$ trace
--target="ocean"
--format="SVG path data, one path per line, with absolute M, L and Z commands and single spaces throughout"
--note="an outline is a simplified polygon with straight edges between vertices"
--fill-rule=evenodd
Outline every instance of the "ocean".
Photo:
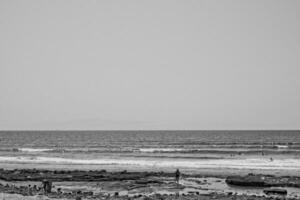
M 135 169 L 160 170 L 179 168 L 183 170 L 188 170 L 197 172 L 203 169 L 227 169 L 238 170 L 242 169 L 255 170 L 300 170 L 300 131 L 0 131 L 0 167 L 14 166 L 12 167 L 25 167 L 70 168 L 87 169 L 122 169 L 131 170 Z

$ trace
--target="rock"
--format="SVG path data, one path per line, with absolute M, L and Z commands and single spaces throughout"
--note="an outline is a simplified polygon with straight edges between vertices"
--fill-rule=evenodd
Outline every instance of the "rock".
M 287 194 L 287 190 L 286 189 L 278 188 L 272 188 L 268 189 L 264 189 L 263 192 L 268 195 L 271 194 L 288 195 Z
M 94 192 L 93 194 L 93 191 L 87 191 L 89 192 L 84 192 L 83 195 L 86 196 L 93 196 Z
M 57 193 L 60 193 L 58 194 L 62 193 L 61 188 L 57 188 Z
M 161 184 L 164 182 L 159 180 L 153 179 L 142 179 L 140 180 L 136 180 L 135 183 L 138 184 L 149 184 L 154 183 Z
M 82 192 L 83 191 L 79 190 L 78 189 L 77 194 L 82 194 Z
M 254 176 L 250 175 L 252 176 L 233 176 L 227 177 L 227 179 L 225 181 L 226 183 L 231 185 L 246 186 L 261 187 L 265 187 L 266 185 L 264 181 L 265 180 L 262 180 L 260 176 Z
M 284 176 L 278 177 L 270 175 L 260 175 L 262 174 L 257 175 L 251 174 L 249 174 L 245 176 L 231 176 L 227 177 L 226 182 L 228 184 L 241 186 L 245 186 L 264 187 L 295 187 L 299 188 L 300 186 L 300 177 L 295 177 L 297 176 L 292 177 L 288 176 Z

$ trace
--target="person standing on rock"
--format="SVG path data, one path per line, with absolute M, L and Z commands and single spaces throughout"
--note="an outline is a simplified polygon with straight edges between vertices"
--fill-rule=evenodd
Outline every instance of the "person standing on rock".
M 175 180 L 177 184 L 179 184 L 180 172 L 178 168 L 175 173 Z

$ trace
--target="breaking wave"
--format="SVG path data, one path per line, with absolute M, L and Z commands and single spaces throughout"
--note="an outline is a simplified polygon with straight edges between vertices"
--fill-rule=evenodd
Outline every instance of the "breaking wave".
M 280 154 L 300 154 L 300 147 L 292 147 L 281 145 L 283 146 L 278 146 L 270 148 L 249 147 L 251 148 L 240 146 L 231 147 L 217 146 L 207 146 L 199 148 L 172 148 L 168 147 L 156 148 L 148 147 L 150 148 L 128 148 L 130 147 L 122 148 L 0 148 L 0 152 L 19 152 L 35 154 L 43 153 L 104 153 L 128 153 L 149 154 L 154 154 L 158 153 L 165 154 L 169 153 L 184 154 L 199 154 L 203 153 L 230 154 L 236 154 L 240 153 L 247 154 L 258 154 L 262 152 L 268 153 L 273 154 L 271 153 Z
M 72 158 L 50 157 L 44 157 L 40 156 L 32 157 L 21 156 L 17 157 L 7 156 L 0 156 L 0 162 L 11 163 L 40 164 L 69 165 L 67 164 L 76 165 L 115 165 L 126 166 L 131 165 L 138 166 L 151 167 L 190 168 L 196 169 L 207 168 L 213 168 L 246 169 L 264 169 L 277 170 L 281 169 L 288 170 L 294 170 L 300 168 L 300 159 L 277 159 L 271 162 L 270 160 L 266 159 L 258 158 L 236 159 L 201 159 L 197 160 L 181 159 L 151 159 L 143 158 L 145 159 L 127 158 L 112 158 L 90 159 L 76 159 Z
M 52 151 L 55 149 L 41 148 L 18 148 L 20 149 L 16 149 L 16 151 L 27 152 L 47 152 Z

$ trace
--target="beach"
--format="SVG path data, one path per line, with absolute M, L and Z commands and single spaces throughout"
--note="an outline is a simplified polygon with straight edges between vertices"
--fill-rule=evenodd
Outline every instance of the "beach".
M 287 195 L 274 195 L 278 198 L 287 198 L 291 199 L 300 197 L 298 182 L 300 175 L 300 138 L 298 132 L 262 131 L 247 132 L 189 131 L 156 131 L 152 132 L 144 131 L 92 131 L 58 132 L 54 131 L 42 132 L 37 131 L 27 132 L 2 132 L 0 134 L 0 169 L 1 190 L 2 195 L 6 195 L 5 199 L 24 197 L 28 199 L 33 198 L 74 199 L 78 196 L 83 199 L 128 199 L 132 198 L 141 199 L 147 198 L 158 199 L 245 199 L 267 199 L 273 197 L 264 193 L 265 188 L 277 188 L 287 190 Z M 35 186 L 40 188 L 44 179 L 48 179 L 53 183 L 52 193 L 46 194 L 41 190 L 32 192 L 30 188 Z M 236 185 L 228 184 L 227 178 L 232 176 L 239 177 L 242 181 L 242 185 Z M 179 185 L 175 183 L 175 169 L 180 169 L 181 173 Z M 255 175 L 250 177 L 250 187 L 243 184 L 247 183 L 249 174 Z M 257 182 L 257 179 L 269 180 L 265 183 Z M 252 179 L 261 185 L 256 187 Z
M 263 175 L 249 175 L 252 177 L 257 177 L 264 178 L 264 180 L 269 179 L 269 184 L 274 184 L 264 187 L 241 187 L 229 185 L 225 182 L 227 179 L 221 176 L 211 176 L 200 174 L 182 174 L 180 178 L 179 184 L 175 183 L 174 173 L 158 172 L 130 172 L 126 171 L 116 172 L 111 172 L 104 170 L 97 171 L 95 170 L 86 171 L 78 170 L 65 171 L 63 170 L 29 169 L 7 170 L 1 169 L 0 184 L 0 191 L 5 198 L 20 199 L 44 198 L 57 199 L 148 199 L 219 199 L 223 200 L 228 199 L 272 199 L 273 197 L 285 199 L 298 199 L 300 196 L 300 177 L 277 176 L 271 175 L 267 176 Z M 271 186 L 276 186 L 285 187 L 288 193 L 287 195 L 267 195 L 263 192 L 266 187 L 271 188 Z M 43 191 L 43 183 L 46 181 L 50 181 L 53 189 L 49 192 Z M 294 185 L 289 184 L 294 181 Z

